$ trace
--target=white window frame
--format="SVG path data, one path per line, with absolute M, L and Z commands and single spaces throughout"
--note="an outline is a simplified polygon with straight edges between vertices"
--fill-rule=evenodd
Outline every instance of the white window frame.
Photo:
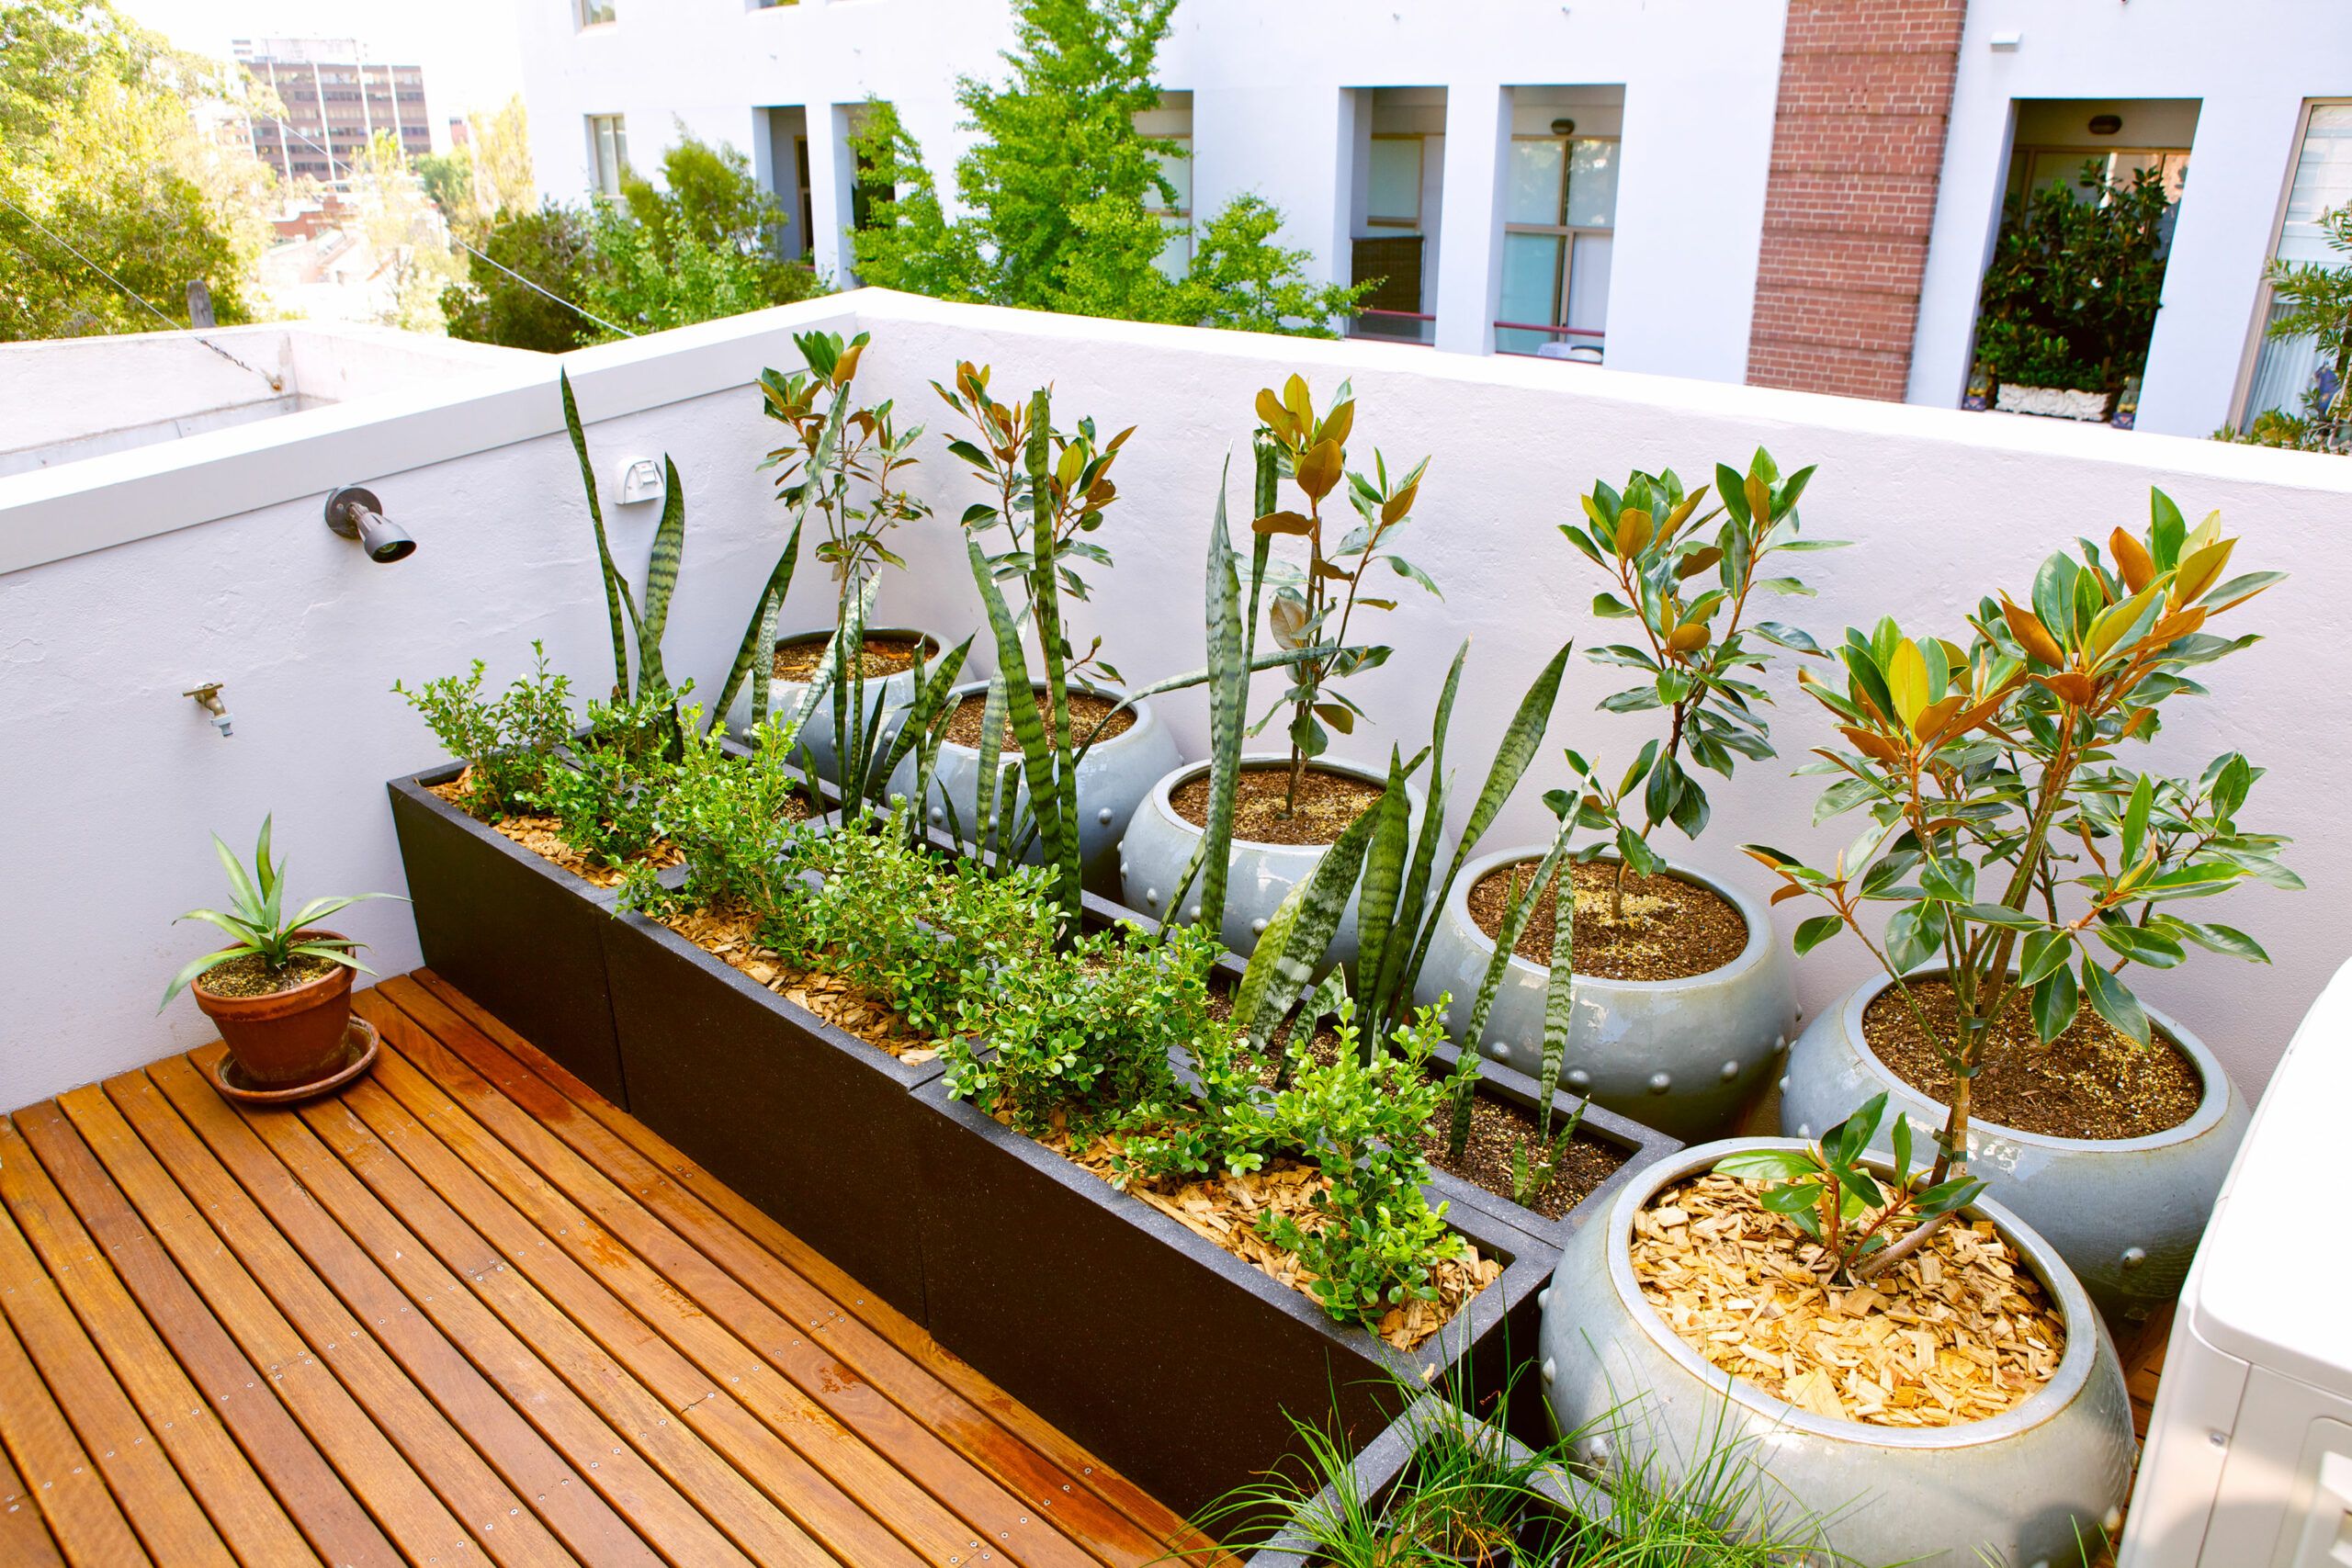
M 611 26 L 616 22 L 616 0 L 570 0 L 575 31 L 583 31 L 594 28 Z
M 617 197 L 628 165 L 626 115 L 618 112 L 585 115 L 584 122 L 589 152 L 589 167 L 595 194 Z M 603 129 L 610 125 L 615 160 L 608 182 L 605 161 Z
M 1614 225 L 1532 224 L 1505 220 L 1503 235 L 1519 234 L 1555 237 L 1562 241 L 1559 284 L 1554 302 L 1552 330 L 1563 334 L 1555 341 L 1572 341 L 1564 333 L 1575 265 L 1576 240 L 1581 236 L 1613 236 Z M 1511 141 L 1555 141 L 1563 143 L 1563 192 L 1565 197 L 1571 171 L 1570 144 L 1581 140 L 1622 145 L 1622 136 L 1589 136 L 1527 133 L 1512 135 Z
M 2229 426 L 2242 429 L 2251 417 L 2247 405 L 2274 301 L 2274 288 L 2266 277 L 2258 286 L 2230 406 Z M 2279 192 L 2269 231 L 2270 244 L 2267 249 L 2266 263 L 2276 257 L 2296 175 L 2310 131 L 2314 109 L 2352 106 L 2352 96 L 2322 96 L 2304 100 L 2300 112 L 2289 158 L 2280 176 Z

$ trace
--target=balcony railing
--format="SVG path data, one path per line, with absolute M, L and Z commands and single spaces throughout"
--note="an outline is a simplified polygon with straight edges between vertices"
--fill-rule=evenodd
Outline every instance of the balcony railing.
M 1595 364 L 1602 363 L 1604 333 L 1602 330 L 1498 320 L 1492 323 L 1498 334 L 1496 354 Z M 1550 340 L 1531 348 L 1506 344 L 1502 334 L 1508 333 L 1544 334 Z
M 1433 346 L 1435 342 L 1435 314 L 1367 308 L 1361 310 L 1350 324 L 1348 335 L 1352 338 Z

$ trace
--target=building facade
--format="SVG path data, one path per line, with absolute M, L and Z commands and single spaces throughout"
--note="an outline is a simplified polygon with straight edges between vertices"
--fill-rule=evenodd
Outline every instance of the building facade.
M 2312 356 L 2264 342 L 2266 261 L 2324 258 L 2315 219 L 2352 197 L 2352 6 L 2332 0 L 1182 0 L 1159 62 L 1166 96 L 1147 129 L 1187 146 L 1170 258 L 1182 262 L 1185 220 L 1254 190 L 1285 213 L 1284 243 L 1309 252 L 1321 276 L 1382 280 L 1355 332 L 1465 353 L 1511 353 L 1639 371 L 1957 406 L 1971 380 L 1978 288 L 2010 193 L 2069 178 L 2089 158 L 2118 177 L 2150 167 L 2177 194 L 2163 298 L 2135 409 L 2138 427 L 2198 435 L 2292 400 L 2312 378 Z M 952 164 L 968 141 L 953 97 L 957 75 L 995 73 L 1012 37 L 1005 0 L 518 0 L 536 165 L 547 193 L 565 199 L 615 187 L 631 155 L 649 169 L 681 130 L 745 150 L 787 213 L 786 246 L 846 282 L 856 182 L 846 137 L 868 97 L 894 103 L 952 200 Z
M 345 181 L 378 131 L 390 131 L 411 159 L 434 151 L 422 68 L 369 60 L 365 46 L 352 39 L 260 39 L 231 40 L 233 58 L 254 82 L 274 91 L 285 110 L 284 119 L 254 118 L 250 126 L 254 152 L 285 181 L 306 176 L 330 186 Z

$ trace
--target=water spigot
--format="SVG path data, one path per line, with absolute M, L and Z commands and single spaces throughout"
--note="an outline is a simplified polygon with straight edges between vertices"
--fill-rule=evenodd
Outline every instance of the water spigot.
M 220 696 L 221 683 L 210 681 L 183 694 L 193 700 L 210 716 L 209 720 L 223 739 L 231 738 L 232 720 Z

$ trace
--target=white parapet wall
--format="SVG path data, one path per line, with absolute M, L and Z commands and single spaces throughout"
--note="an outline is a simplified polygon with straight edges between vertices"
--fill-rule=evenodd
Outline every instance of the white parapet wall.
M 1422 743 L 1443 667 L 1463 637 L 1474 643 L 1450 750 L 1467 793 L 1535 668 L 1561 643 L 1615 639 L 1589 612 L 1595 572 L 1555 531 L 1595 479 L 1670 466 L 1695 479 L 1766 444 L 1783 466 L 1820 465 L 1804 508 L 1807 533 L 1856 543 L 1802 560 L 1819 594 L 1782 611 L 1824 638 L 1890 614 L 1910 630 L 1960 637 L 1980 594 L 2024 588 L 2052 548 L 2145 519 L 2150 483 L 2245 534 L 2235 568 L 2284 567 L 2292 578 L 2241 616 L 2267 640 L 2212 671 L 2213 697 L 2182 702 L 2147 761 L 2187 772 L 2231 748 L 2268 768 L 2244 818 L 2292 835 L 2308 894 L 2251 889 L 2205 911 L 2256 933 L 2278 960 L 2267 971 L 2212 957 L 2136 983 L 2201 1032 L 2249 1089 L 2263 1083 L 2301 1014 L 2350 946 L 2331 901 L 2352 870 L 2333 794 L 2352 770 L 2352 699 L 2330 672 L 2352 578 L 2352 464 L 2330 457 L 1554 365 L 1036 315 L 864 291 L 568 355 L 619 557 L 639 576 L 658 507 L 611 503 L 629 460 L 672 455 L 686 487 L 688 528 L 668 664 L 713 691 L 786 527 L 758 459 L 775 441 L 751 384 L 763 366 L 795 367 L 794 331 L 870 331 L 859 387 L 928 426 L 914 484 L 938 515 L 897 536 L 909 569 L 888 582 L 879 614 L 959 639 L 979 623 L 956 519 L 978 493 L 944 447 L 949 413 L 929 388 L 963 360 L 992 365 L 999 397 L 1052 381 L 1058 421 L 1138 427 L 1117 468 L 1121 496 L 1099 538 L 1115 554 L 1076 629 L 1139 681 L 1202 663 L 1202 561 L 1219 476 L 1230 454 L 1234 515 L 1246 513 L 1251 398 L 1295 369 L 1325 398 L 1344 378 L 1355 387 L 1357 456 L 1433 459 L 1405 549 L 1444 590 L 1442 604 L 1407 589 L 1377 631 L 1398 653 L 1357 686 L 1372 719 L 1344 748 L 1368 759 Z M 0 480 L 0 1105 L 17 1105 L 202 1041 L 209 1031 L 185 999 L 155 1017 L 164 979 L 205 938 L 172 916 L 220 897 L 209 831 L 244 850 L 269 811 L 299 893 L 401 889 L 383 781 L 435 761 L 432 738 L 390 688 L 487 661 L 495 681 L 521 671 L 537 637 L 583 695 L 610 684 L 610 649 L 593 540 L 548 362 L 524 362 L 356 406 L 329 407 Z M 1788 772 L 1826 729 L 1782 671 L 1774 729 L 1784 757 L 1712 785 L 1716 818 L 1703 840 L 1673 852 L 1754 886 L 1742 840 L 1826 852 L 1848 834 L 1809 826 L 1815 783 Z M 1578 660 L 1533 776 L 1487 842 L 1495 848 L 1543 833 L 1542 789 L 1564 781 L 1558 747 L 1624 759 L 1650 728 L 1592 708 L 1624 681 Z M 323 496 L 341 483 L 368 484 L 420 545 L 408 561 L 376 567 L 321 524 Z M 387 974 L 419 961 L 406 912 L 385 901 L 341 916 Z M 1798 965 L 1808 1011 L 1860 976 L 1868 959 L 1841 941 Z M 804 569 L 785 620 L 814 626 L 831 613 L 821 574 Z M 236 733 L 222 740 L 184 691 L 220 681 Z M 1178 698 L 1170 716 L 1189 756 L 1205 744 L 1204 705 Z

